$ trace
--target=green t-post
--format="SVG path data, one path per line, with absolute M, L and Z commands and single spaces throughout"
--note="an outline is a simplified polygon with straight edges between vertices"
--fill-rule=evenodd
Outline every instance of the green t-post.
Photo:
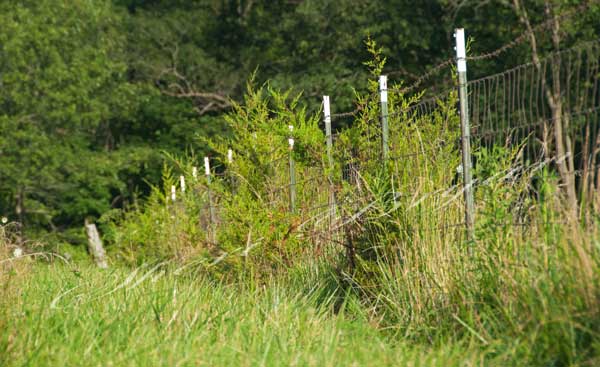
M 207 183 L 207 192 L 209 209 L 210 231 L 210 237 L 212 242 L 215 243 L 216 241 L 216 235 L 215 231 L 216 219 L 213 203 L 212 195 L 211 190 L 211 173 L 209 157 L 204 157 L 205 172 Z
M 293 157 L 294 139 L 292 135 L 293 130 L 293 126 L 289 125 L 290 135 L 288 140 L 289 148 L 289 160 L 290 182 L 289 198 L 290 200 L 290 209 L 291 213 L 296 213 L 296 185 L 295 166 L 295 162 Z
M 382 155 L 384 162 L 384 166 L 389 156 L 389 137 L 388 114 L 388 95 L 387 80 L 387 76 L 383 75 L 379 79 L 379 85 L 381 108 L 382 137 Z
M 335 196 L 333 178 L 333 173 L 334 165 L 332 153 L 333 146 L 332 139 L 331 114 L 330 101 L 330 96 L 323 96 L 323 109 L 325 126 L 326 136 L 326 141 L 328 164 L 329 174 L 328 172 L 329 188 L 329 201 L 330 221 L 329 226 L 331 235 L 331 230 L 335 221 L 336 208 L 335 207 Z
M 465 221 L 468 237 L 471 242 L 475 239 L 474 231 L 475 211 L 474 205 L 471 156 L 470 135 L 468 100 L 467 71 L 465 36 L 464 29 L 460 28 L 455 31 L 456 44 L 457 66 L 459 86 L 460 115 L 461 127 L 462 156 L 465 210 Z

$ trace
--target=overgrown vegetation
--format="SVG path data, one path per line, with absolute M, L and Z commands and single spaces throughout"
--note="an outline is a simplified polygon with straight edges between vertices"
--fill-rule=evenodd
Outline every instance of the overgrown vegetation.
M 475 250 L 482 255 L 498 255 L 492 258 L 470 261 L 454 249 L 453 265 L 467 268 L 451 268 L 448 253 L 430 247 L 423 250 L 428 260 L 417 267 L 412 263 L 379 263 L 376 287 L 347 289 L 329 265 L 316 262 L 296 266 L 285 275 L 265 280 L 262 286 L 252 281 L 228 285 L 190 274 L 185 268 L 167 264 L 101 271 L 87 264 L 80 266 L 57 264 L 29 266 L 3 281 L 0 314 L 0 362 L 4 365 L 80 365 L 83 359 L 91 365 L 134 365 L 192 363 L 198 365 L 373 365 L 508 365 L 593 365 L 597 364 L 598 346 L 596 302 L 598 269 L 595 261 L 587 264 L 572 241 L 585 244 L 577 234 L 563 235 L 551 242 L 531 244 L 524 264 L 514 264 L 512 254 L 479 246 Z M 22 268 L 24 259 L 8 259 Z M 526 245 L 515 240 L 512 245 Z
M 294 34 L 302 25 L 294 15 L 311 20 L 320 8 L 309 1 L 296 7 L 280 1 L 245 7 L 236 2 L 205 2 L 200 5 L 124 2 L 128 12 L 114 12 L 123 2 L 96 8 L 93 1 L 62 9 L 66 14 L 44 42 L 40 26 L 58 13 L 50 1 L 20 5 L 7 22 L 17 35 L 2 49 L 12 57 L 1 102 L 6 106 L 0 124 L 18 123 L 1 142 L 12 159 L 0 162 L 11 173 L 9 194 L 0 201 L 2 207 L 13 207 L 21 224 L 0 224 L 0 365 L 158 365 L 492 365 L 591 366 L 600 363 L 600 236 L 593 207 L 577 221 L 565 199 L 564 178 L 557 171 L 557 158 L 530 162 L 523 152 L 533 134 L 520 141 L 509 133 L 474 146 L 476 223 L 474 239 L 465 236 L 459 124 L 454 91 L 436 99 L 435 108 L 422 114 L 411 109 L 424 95 L 399 93 L 402 84 L 389 86 L 390 158 L 381 159 L 381 112 L 376 78 L 387 69 L 383 51 L 367 36 L 367 72 L 349 79 L 366 81 L 340 100 L 356 112 L 336 122 L 332 155 L 328 157 L 320 112 L 306 106 L 297 88 L 280 90 L 282 73 L 265 84 L 256 72 L 243 93 L 238 83 L 228 90 L 242 102 L 202 90 L 226 81 L 251 68 L 245 61 L 232 62 L 212 75 L 238 42 L 263 39 L 272 32 L 257 26 L 274 11 L 287 16 L 284 28 Z M 98 215 L 111 262 L 111 270 L 100 270 L 66 258 L 56 245 L 31 246 L 20 225 L 64 233 L 72 219 Z M 149 63 L 125 58 L 127 39 L 114 28 L 123 19 L 133 29 L 134 55 L 155 55 Z M 97 63 L 88 65 L 83 77 L 67 81 L 69 66 L 84 61 L 88 52 Z M 16 92 L 17 86 L 36 96 L 40 82 L 53 92 L 41 105 Z M 251 43 L 261 51 L 281 56 L 285 36 L 277 37 L 274 48 Z M 595 29 L 583 19 L 567 26 L 566 35 Z M 78 25 L 89 17 L 108 33 L 98 34 Z M 134 196 L 135 186 L 147 178 L 144 201 Z M 168 19 L 154 29 L 151 19 L 163 9 Z M 212 54 L 207 53 L 225 29 L 224 45 Z M 175 45 L 168 56 L 150 40 Z M 23 159 L 28 142 L 44 149 Z M 70 148 L 57 151 L 48 143 L 59 138 Z M 156 123 L 154 133 L 142 132 L 146 118 Z M 165 148 L 161 180 L 156 180 L 161 162 L 158 148 Z M 201 31 L 186 28 L 201 14 Z M 204 174 L 204 153 L 210 156 L 210 177 Z M 181 135 L 189 149 L 173 148 Z M 29 58 L 25 45 L 43 50 Z M 523 22 L 523 9 L 515 2 L 515 15 Z M 311 47 L 300 44 L 298 54 L 305 55 Z M 380 9 L 378 4 L 366 2 L 365 9 Z M 354 3 L 342 0 L 342 13 Z M 181 117 L 185 122 L 181 131 L 174 128 Z M 75 194 L 74 187 L 85 188 L 86 195 Z M 294 71 L 300 58 L 288 61 Z M 64 41 L 69 52 L 57 53 Z M 97 180 L 90 167 L 103 173 Z M 65 42 L 61 34 L 74 32 Z M 450 8 L 458 4 L 439 2 Z
M 323 291 L 327 286 L 324 277 L 327 273 L 315 267 L 299 270 L 295 276 L 287 280 L 271 281 L 264 287 L 251 288 L 219 284 L 206 280 L 146 266 L 135 270 L 100 272 L 87 266 L 75 269 L 61 265 L 37 267 L 21 284 L 21 297 L 0 310 L 0 363 L 4 366 L 34 365 L 39 366 L 60 364 L 65 366 L 88 365 L 134 365 L 138 366 L 187 364 L 202 366 L 310 366 L 369 365 L 460 366 L 479 365 L 487 353 L 465 343 L 417 346 L 376 330 L 368 315 L 349 297 L 341 307 L 332 307 L 337 300 Z M 510 361 L 510 355 L 497 355 L 493 361 Z
M 184 1 L 162 0 L 96 0 L 90 1 L 28 0 L 3 2 L 0 6 L 0 85 L 0 171 L 0 215 L 23 224 L 22 229 L 29 238 L 44 237 L 45 242 L 83 244 L 82 225 L 85 217 L 97 218 L 111 210 L 133 205 L 150 194 L 150 185 L 161 184 L 162 150 L 180 156 L 193 149 L 200 157 L 209 151 L 196 137 L 226 134 L 222 116 L 233 108 L 230 99 L 242 103 L 248 76 L 256 71 L 257 86 L 268 80 L 275 90 L 293 89 L 292 94 L 304 93 L 300 103 L 315 113 L 320 95 L 331 94 L 334 113 L 354 108 L 354 87 L 365 93 L 368 74 L 360 65 L 370 57 L 361 44 L 369 35 L 379 42 L 389 59 L 384 73 L 410 84 L 434 65 L 452 56 L 452 29 L 464 26 L 475 40 L 471 47 L 474 54 L 493 50 L 519 37 L 525 28 L 521 21 L 525 8 L 532 27 L 548 22 L 549 13 L 543 10 L 546 0 L 517 1 L 521 8 L 514 8 L 514 1 L 439 0 L 427 2 L 366 0 L 287 1 L 203 0 Z M 587 10 L 560 22 L 563 49 L 598 37 L 598 5 L 592 2 Z M 524 41 L 492 61 L 481 61 L 469 71 L 472 78 L 506 69 L 531 59 L 531 46 Z M 423 82 L 422 87 L 435 85 L 438 90 L 451 85 L 451 74 L 444 71 Z M 550 13 L 561 14 L 572 11 L 585 1 L 552 1 Z M 554 48 L 543 28 L 537 38 L 538 54 Z M 349 124 L 346 119 L 334 122 L 334 130 Z
M 433 114 L 417 115 L 405 112 L 411 100 L 392 92 L 389 99 L 391 135 L 390 161 L 380 161 L 379 105 L 370 97 L 378 88 L 373 83 L 365 95 L 356 95 L 360 112 L 353 125 L 336 136 L 334 170 L 329 170 L 317 113 L 312 115 L 297 106 L 297 99 L 268 88 L 250 88 L 244 105 L 237 105 L 226 119 L 234 140 L 206 140 L 217 154 L 218 173 L 211 182 L 189 176 L 198 159 L 175 159 L 165 174 L 165 188 L 156 188 L 145 206 L 139 207 L 113 223 L 113 255 L 137 264 L 150 259 L 172 262 L 189 273 L 251 287 L 278 279 L 292 280 L 298 273 L 319 263 L 324 271 L 315 286 L 337 312 L 349 301 L 357 308 L 352 317 L 365 318 L 388 337 L 430 346 L 448 343 L 476 346 L 488 362 L 498 359 L 536 365 L 593 365 L 598 353 L 599 238 L 595 224 L 584 227 L 566 220 L 566 210 L 557 176 L 549 163 L 524 164 L 521 146 L 499 146 L 477 150 L 476 185 L 477 220 L 476 241 L 468 241 L 464 234 L 461 183 L 453 184 L 460 161 L 455 96 L 441 101 Z M 297 211 L 289 211 L 289 154 L 295 159 L 297 177 L 311 178 L 298 183 Z M 179 174 L 186 175 L 191 185 L 184 195 L 173 203 L 168 195 Z M 328 223 L 328 187 L 335 189 L 337 211 L 335 224 Z M 211 224 L 207 210 L 209 190 L 218 209 L 218 222 Z M 385 60 L 370 64 L 373 75 L 378 75 Z M 338 174 L 350 165 L 355 173 L 349 178 Z M 291 154 L 286 140 L 292 135 L 296 141 Z M 227 149 L 234 149 L 232 164 L 227 161 Z

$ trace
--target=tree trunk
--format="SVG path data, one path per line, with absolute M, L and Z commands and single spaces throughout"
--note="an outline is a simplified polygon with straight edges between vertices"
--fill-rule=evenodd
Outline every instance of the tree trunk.
M 560 177 L 565 191 L 567 202 L 567 208 L 569 213 L 570 219 L 578 219 L 578 204 L 575 183 L 574 171 L 570 167 L 569 163 L 572 158 L 572 154 L 566 141 L 568 137 L 563 126 L 562 103 L 559 96 L 557 99 L 551 98 L 554 100 L 551 107 L 552 111 L 552 117 L 554 124 L 554 130 L 556 150 L 556 162 Z
M 542 64 L 537 50 L 538 44 L 525 7 L 521 4 L 520 0 L 513 0 L 513 6 L 520 20 L 525 26 L 528 32 L 532 53 L 533 64 L 541 75 L 542 90 L 544 93 L 552 115 L 551 121 L 554 137 L 556 163 L 566 198 L 569 220 L 576 220 L 579 214 L 574 171 L 574 160 L 571 141 L 569 140 L 568 127 L 569 121 L 563 115 L 563 105 L 561 97 L 562 88 L 560 78 L 561 59 L 559 54 L 552 62 L 551 71 L 552 85 L 548 89 L 545 80 L 545 68 L 542 70 Z M 552 42 L 556 51 L 560 51 L 560 24 L 552 4 L 547 0 L 544 2 L 547 19 L 552 20 L 551 29 Z M 549 142 L 544 141 L 544 147 Z
M 568 127 L 568 118 L 563 115 L 563 108 L 561 79 L 561 56 L 557 55 L 556 59 L 552 64 L 552 92 L 547 91 L 547 96 L 548 102 L 552 111 L 556 147 L 557 165 L 561 179 L 563 183 L 567 201 L 567 205 L 570 219 L 575 220 L 579 217 L 578 202 L 575 184 L 574 165 L 574 160 L 572 148 L 570 141 Z M 560 23 L 552 5 L 549 1 L 545 1 L 545 11 L 549 19 L 553 19 L 552 28 L 552 40 L 554 47 L 557 52 L 560 50 Z

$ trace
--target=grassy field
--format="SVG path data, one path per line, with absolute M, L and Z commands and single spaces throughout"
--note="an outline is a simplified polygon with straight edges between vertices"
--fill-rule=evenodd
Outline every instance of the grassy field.
M 254 289 L 216 284 L 206 280 L 145 267 L 134 270 L 118 269 L 103 271 L 90 267 L 74 268 L 63 265 L 34 265 L 12 271 L 4 281 L 0 312 L 0 365 L 5 366 L 178 366 L 195 365 L 218 366 L 398 366 L 459 366 L 504 364 L 510 360 L 510 355 L 500 353 L 497 345 L 484 346 L 474 338 L 437 345 L 414 345 L 385 330 L 348 296 L 342 303 L 331 287 L 317 281 L 325 278 L 317 269 L 307 270 L 284 286 L 276 282 Z
M 23 260 L 3 273 L 0 303 L 0 366 L 329 366 L 437 366 L 524 365 L 536 364 L 534 359 L 524 358 L 523 350 L 528 348 L 534 336 L 526 333 L 521 338 L 509 339 L 509 334 L 492 341 L 473 330 L 459 337 L 416 343 L 387 328 L 354 296 L 340 292 L 323 268 L 314 267 L 297 271 L 285 279 L 273 280 L 253 289 L 246 286 L 219 284 L 201 277 L 148 266 L 135 269 L 119 268 L 100 270 L 91 266 L 76 267 L 60 264 L 44 265 Z M 594 359 L 581 356 L 582 360 L 569 365 L 594 365 Z M 571 315 L 554 315 L 569 320 Z M 545 365 L 566 365 L 559 362 Z
M 314 227 L 307 228 L 301 216 L 290 212 L 284 194 L 277 205 L 266 204 L 277 186 L 286 180 L 284 168 L 273 178 L 269 160 L 257 163 L 251 155 L 236 160 L 235 177 L 246 182 L 231 188 L 232 180 L 215 180 L 210 183 L 211 192 L 221 194 L 220 222 L 213 240 L 203 228 L 208 188 L 190 178 L 188 190 L 174 205 L 167 198 L 176 177 L 166 169 L 163 189 L 157 187 L 143 205 L 119 215 L 103 228 L 112 267 L 108 270 L 95 269 L 85 253 L 71 261 L 34 261 L 29 257 L 11 258 L 15 245 L 26 243 L 25 252 L 48 251 L 50 246 L 33 246 L 0 226 L 0 366 L 405 366 L 600 366 L 600 233 L 595 212 L 584 221 L 567 217 L 557 176 L 539 166 L 521 167 L 517 151 L 499 149 L 479 155 L 476 175 L 481 183 L 476 190 L 477 220 L 473 242 L 464 237 L 462 193 L 458 185 L 447 188 L 460 157 L 451 144 L 442 144 L 435 155 L 382 170 L 376 160 L 363 168 L 362 184 L 344 184 L 336 197 L 341 218 L 353 216 L 343 227 L 343 239 L 324 236 L 330 230 L 318 216 L 311 219 Z M 271 114 L 269 104 L 256 95 L 254 106 L 231 117 L 248 147 L 270 147 L 289 133 L 286 107 L 276 122 L 260 118 Z M 404 141 L 427 135 L 434 141 L 447 130 L 438 115 L 409 138 L 413 124 L 396 124 Z M 309 126 L 294 125 L 305 141 L 322 142 L 316 117 Z M 314 158 L 296 161 L 299 177 L 310 173 L 310 165 L 322 158 L 317 148 Z M 307 192 L 303 202 L 306 208 L 328 197 Z M 258 126 L 260 135 L 244 130 L 246 126 Z M 363 139 L 365 157 L 373 139 Z M 409 145 L 395 153 L 414 154 Z M 280 137 L 272 134 L 275 122 L 280 126 Z M 286 145 L 278 151 L 283 158 L 289 154 Z M 191 169 L 193 161 L 177 164 Z M 452 133 L 441 140 L 454 141 Z

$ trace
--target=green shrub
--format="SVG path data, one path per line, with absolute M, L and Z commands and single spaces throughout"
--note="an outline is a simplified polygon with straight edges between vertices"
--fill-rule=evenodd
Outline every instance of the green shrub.
M 324 136 L 318 126 L 319 116 L 307 117 L 306 110 L 298 105 L 300 96 L 290 97 L 289 93 L 280 93 L 267 88 L 254 89 L 249 85 L 245 105 L 235 105 L 233 112 L 225 117 L 231 136 L 204 141 L 214 152 L 210 162 L 214 167 L 210 183 L 203 174 L 196 178 L 191 175 L 194 166 L 200 165 L 194 157 L 183 158 L 170 157 L 171 164 L 164 167 L 163 188 L 155 187 L 147 201 L 142 206 L 133 208 L 121 216 L 107 216 L 102 220 L 111 224 L 108 231 L 114 252 L 130 263 L 172 260 L 188 264 L 193 268 L 202 268 L 219 277 L 233 276 L 243 273 L 253 274 L 258 277 L 270 274 L 281 268 L 286 268 L 310 253 L 297 231 L 310 214 L 310 209 L 327 198 L 327 192 L 322 190 L 325 179 L 323 172 L 323 148 Z M 294 214 L 289 211 L 289 157 L 293 157 L 298 182 L 296 186 L 298 209 Z M 189 187 L 184 195 L 178 186 L 176 203 L 170 200 L 171 185 L 177 185 L 179 175 L 184 175 Z M 290 153 L 288 141 L 291 136 L 295 139 L 294 149 Z M 233 152 L 233 162 L 227 161 L 230 148 Z M 215 222 L 211 222 L 210 205 L 214 213 Z
M 449 339 L 483 346 L 492 354 L 510 353 L 522 360 L 541 365 L 570 365 L 593 359 L 594 348 L 599 348 L 598 297 L 599 293 L 598 235 L 595 227 L 579 228 L 577 224 L 562 222 L 565 213 L 553 168 L 545 164 L 524 164 L 518 147 L 475 148 L 476 240 L 467 240 L 464 228 L 463 186 L 457 170 L 461 165 L 459 125 L 455 92 L 437 100 L 433 113 L 414 113 L 409 107 L 418 102 L 420 96 L 407 98 L 393 85 L 389 97 L 390 159 L 382 160 L 376 83 L 371 82 L 367 95 L 356 94 L 358 112 L 351 126 L 338 132 L 334 146 L 334 167 L 327 166 L 319 115 L 309 116 L 299 104 L 299 97 L 265 88 L 248 88 L 246 101 L 225 118 L 232 137 L 204 140 L 211 150 L 215 174 L 210 182 L 204 177 L 190 177 L 197 158 L 170 158 L 171 164 L 165 167 L 162 188 L 155 188 L 146 203 L 110 221 L 112 250 L 128 262 L 173 261 L 185 268 L 230 280 L 239 279 L 255 288 L 276 274 L 293 273 L 314 263 L 317 258 L 337 272 L 333 293 L 355 296 L 374 324 L 401 338 L 439 345 Z M 182 173 L 187 179 L 189 189 L 174 202 L 168 199 L 170 190 Z M 290 158 L 295 162 L 297 201 L 295 212 L 290 210 Z M 376 77 L 385 61 L 378 57 L 374 43 L 368 45 L 376 60 L 368 65 Z M 329 196 L 334 192 L 336 213 L 331 219 Z M 287 139 L 295 138 L 295 148 L 290 152 Z M 229 148 L 233 150 L 233 162 L 227 160 Z M 355 175 L 342 175 L 349 167 Z M 216 214 L 211 222 L 210 206 Z M 495 349 L 494 341 L 504 349 Z

